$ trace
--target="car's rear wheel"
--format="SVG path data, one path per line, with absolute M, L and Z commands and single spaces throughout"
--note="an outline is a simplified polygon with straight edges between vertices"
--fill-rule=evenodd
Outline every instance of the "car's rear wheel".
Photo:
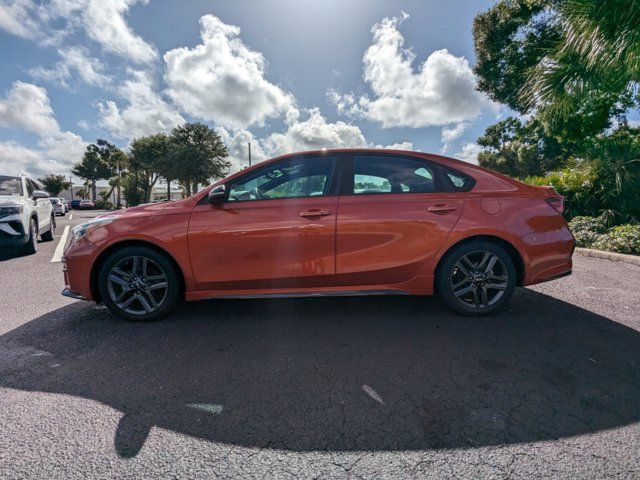
M 37 251 L 37 244 L 38 246 L 37 237 L 37 225 L 36 220 L 32 218 L 29 223 L 29 237 L 27 243 L 24 245 L 23 250 L 25 254 L 35 254 Z
M 103 264 L 99 276 L 99 288 L 101 299 L 113 314 L 128 321 L 142 322 L 157 320 L 167 315 L 178 300 L 180 289 L 180 284 L 178 274 L 172 262 L 163 254 L 153 249 L 144 247 L 125 247 L 111 255 Z
M 438 294 L 447 306 L 460 313 L 473 316 L 488 315 L 501 308 L 514 292 L 516 277 L 516 272 L 514 264 L 510 256 L 503 248 L 496 244 L 484 241 L 474 241 L 458 246 L 447 254 L 439 268 L 436 280 Z
M 55 236 L 55 227 L 56 229 L 55 215 L 52 215 L 50 221 L 49 225 L 49 229 L 41 235 L 42 240 L 47 242 L 52 241 L 54 240 Z

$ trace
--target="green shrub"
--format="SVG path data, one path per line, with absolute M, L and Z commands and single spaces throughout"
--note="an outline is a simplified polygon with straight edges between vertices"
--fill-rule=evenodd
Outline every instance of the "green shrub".
M 98 199 L 96 202 L 96 209 L 102 209 L 111 210 L 115 208 L 113 204 L 113 203 L 103 199 Z
M 578 216 L 572 219 L 569 223 L 569 226 L 576 240 L 576 245 L 579 247 L 591 247 L 607 230 L 606 220 L 602 216 L 598 217 Z
M 621 225 L 613 228 L 608 232 L 599 236 L 599 238 L 591 245 L 596 249 L 622 253 L 640 255 L 640 225 Z

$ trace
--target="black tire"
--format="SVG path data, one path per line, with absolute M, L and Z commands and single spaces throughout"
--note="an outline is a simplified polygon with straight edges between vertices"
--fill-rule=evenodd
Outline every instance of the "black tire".
M 28 255 L 35 254 L 37 251 L 38 246 L 37 237 L 37 226 L 36 219 L 32 218 L 29 223 L 29 238 L 27 242 L 23 247 L 23 252 Z
M 494 243 L 485 241 L 473 241 L 456 247 L 447 254 L 438 268 L 436 279 L 437 293 L 445 304 L 454 311 L 469 316 L 480 316 L 492 314 L 503 306 L 513 294 L 516 280 L 516 269 L 510 256 L 502 247 Z M 490 271 L 486 271 L 488 267 L 492 267 Z
M 51 219 L 50 220 L 49 229 L 41 235 L 42 240 L 46 242 L 53 241 L 55 238 L 55 227 L 56 229 L 55 215 L 52 215 Z
M 98 277 L 100 297 L 104 303 L 115 316 L 131 322 L 145 322 L 158 320 L 168 315 L 179 299 L 181 288 L 180 278 L 175 266 L 167 256 L 151 248 L 133 246 L 123 248 L 110 255 L 103 264 Z M 166 292 L 161 292 L 155 287 L 162 283 L 158 278 L 152 281 L 151 277 L 159 277 L 165 275 L 166 281 Z M 143 272 L 143 265 L 146 265 L 147 273 Z M 136 257 L 139 263 L 135 267 Z M 146 309 L 152 307 L 152 312 Z

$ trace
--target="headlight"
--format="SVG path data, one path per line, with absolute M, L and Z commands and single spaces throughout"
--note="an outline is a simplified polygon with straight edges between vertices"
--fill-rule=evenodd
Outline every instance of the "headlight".
M 75 226 L 72 231 L 72 242 L 79 239 L 83 237 L 90 231 L 94 229 L 105 225 L 115 220 L 115 217 L 106 216 L 104 217 L 98 217 L 91 220 L 82 224 Z
M 0 216 L 4 216 L 14 214 L 21 214 L 23 211 L 23 206 L 22 204 L 14 203 L 7 203 L 0 205 Z

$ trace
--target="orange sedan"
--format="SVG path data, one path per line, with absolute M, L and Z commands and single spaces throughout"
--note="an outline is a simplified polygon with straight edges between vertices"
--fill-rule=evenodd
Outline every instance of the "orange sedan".
M 180 299 L 238 298 L 344 295 L 439 295 L 447 306 L 468 316 L 493 313 L 507 301 L 516 287 L 550 280 L 571 274 L 574 240 L 563 217 L 563 199 L 550 187 L 534 187 L 459 160 L 418 152 L 360 149 L 356 150 L 327 150 L 292 154 L 269 160 L 237 173 L 188 198 L 177 201 L 140 206 L 101 216 L 74 228 L 72 238 L 63 258 L 66 296 L 102 302 L 117 316 L 133 321 L 150 321 L 166 316 Z

